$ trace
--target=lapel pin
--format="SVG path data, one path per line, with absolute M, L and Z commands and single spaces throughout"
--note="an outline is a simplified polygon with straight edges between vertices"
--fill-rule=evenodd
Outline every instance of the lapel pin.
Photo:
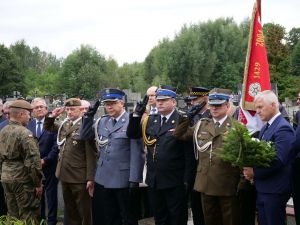
M 156 121 L 158 120 L 154 120 L 154 123 L 158 122 Z
M 171 123 L 174 124 L 175 122 L 175 120 L 172 120 Z
M 125 120 L 126 119 L 122 118 L 122 122 L 125 122 Z

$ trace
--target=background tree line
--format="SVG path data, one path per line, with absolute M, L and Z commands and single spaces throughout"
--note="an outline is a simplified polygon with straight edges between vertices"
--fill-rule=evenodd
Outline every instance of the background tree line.
M 164 38 L 151 50 L 143 62 L 130 64 L 126 63 L 119 66 L 114 58 L 106 58 L 93 47 L 88 45 L 82 45 L 65 58 L 58 58 L 54 55 L 42 51 L 37 47 L 30 48 L 23 39 L 7 47 L 0 44 L 0 96 L 10 95 L 16 90 L 21 92 L 23 96 L 42 96 L 46 94 L 52 95 L 65 93 L 68 97 L 81 95 L 89 99 L 95 97 L 96 92 L 106 87 L 130 88 L 134 91 L 144 93 L 148 86 L 163 83 L 167 83 L 177 87 L 181 93 L 187 93 L 189 87 L 196 85 L 211 87 L 226 87 L 237 91 L 238 84 L 242 83 L 249 31 L 249 19 L 239 24 L 231 18 L 220 18 L 213 21 L 209 21 L 196 24 L 184 25 L 172 40 Z M 286 97 L 294 98 L 300 90 L 300 28 L 292 28 L 288 33 L 282 25 L 267 22 L 263 27 L 267 49 L 272 83 L 278 84 L 279 96 L 282 101 Z

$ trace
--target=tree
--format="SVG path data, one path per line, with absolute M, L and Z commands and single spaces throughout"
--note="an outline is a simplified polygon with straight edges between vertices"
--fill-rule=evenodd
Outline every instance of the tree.
M 292 52 L 290 60 L 291 66 L 291 70 L 293 75 L 300 76 L 300 41 L 298 41 L 298 42 L 294 48 L 293 52 Z
M 288 46 L 289 52 L 292 52 L 294 48 L 300 39 L 300 27 L 298 28 L 292 28 L 286 36 L 285 38 L 287 46 Z
M 95 96 L 96 92 L 102 88 L 104 83 L 108 79 L 106 75 L 106 60 L 102 55 L 98 53 L 96 49 L 88 45 L 81 45 L 80 48 L 74 51 L 64 60 L 61 73 L 59 75 L 59 89 L 61 93 L 66 93 L 70 97 L 74 96 L 83 95 L 87 98 L 91 98 Z
M 285 28 L 282 26 L 278 24 L 271 23 L 267 23 L 263 25 L 263 31 L 266 42 L 265 40 L 267 51 L 269 64 L 277 65 L 282 61 L 287 58 L 288 54 L 288 49 L 286 45 L 284 44 L 285 32 Z
M 21 74 L 20 69 L 17 63 L 17 60 L 14 54 L 7 48 L 3 45 L 0 45 L 0 84 L 1 82 L 0 89 L 0 96 L 3 96 L 12 95 L 13 91 L 19 91 L 22 95 L 24 92 L 24 81 L 23 83 L 24 76 Z

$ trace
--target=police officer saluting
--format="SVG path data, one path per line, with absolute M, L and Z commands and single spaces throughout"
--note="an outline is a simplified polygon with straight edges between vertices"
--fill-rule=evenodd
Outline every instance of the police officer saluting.
M 15 100 L 10 106 L 10 119 L 9 124 L 2 129 L 0 133 L 0 168 L 1 180 L 4 190 L 6 198 L 8 211 L 8 215 L 26 221 L 26 224 L 39 224 L 40 218 L 40 197 L 42 193 L 42 179 L 40 155 L 37 143 L 32 134 L 29 130 L 25 128 L 29 122 L 32 106 L 27 102 L 23 100 Z
M 88 111 L 83 120 L 83 126 L 81 130 L 81 137 L 85 139 L 95 138 L 100 152 L 100 156 L 98 160 L 95 178 L 95 184 L 93 196 L 93 219 L 94 225 L 119 225 L 123 224 L 130 225 L 138 225 L 138 218 L 132 207 L 132 198 L 131 194 L 135 188 L 138 188 L 140 182 L 142 182 L 142 175 L 144 163 L 144 153 L 141 139 L 130 139 L 126 134 L 129 119 L 129 115 L 124 108 L 124 101 L 125 93 L 119 89 L 113 88 L 107 88 L 102 91 L 102 99 L 107 114 L 98 119 L 95 124 L 93 129 L 92 125 L 93 117 L 99 105 L 99 101 Z

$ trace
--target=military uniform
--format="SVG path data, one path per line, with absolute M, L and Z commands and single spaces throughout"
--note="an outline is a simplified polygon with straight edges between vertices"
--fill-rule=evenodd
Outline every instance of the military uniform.
M 194 225 L 205 225 L 203 212 L 202 207 L 201 193 L 195 190 L 191 190 L 191 207 Z M 202 101 L 208 101 L 203 98 L 208 98 L 205 96 L 208 96 L 210 90 L 204 87 L 192 87 L 190 91 L 190 96 L 188 97 L 192 100 L 201 98 L 199 99 Z M 193 126 L 202 118 L 211 118 L 210 110 L 206 108 L 204 109 L 206 110 L 202 110 L 193 117 L 190 125 Z M 193 149 L 192 138 L 189 142 L 189 148 Z M 195 168 L 193 172 L 194 178 L 195 180 L 196 170 L 196 165 Z M 207 106 L 207 102 L 206 105 L 204 106 Z
M 42 174 L 41 170 L 40 157 L 37 142 L 30 131 L 24 127 L 21 123 L 12 119 L 7 126 L 2 129 L 0 133 L 0 168 L 1 180 L 5 193 L 9 215 L 25 221 L 29 224 L 34 223 L 39 225 L 40 215 L 40 200 L 36 195 L 36 188 L 41 186 Z M 28 110 L 32 110 L 30 104 L 27 105 L 24 100 L 17 100 L 10 106 L 13 108 L 19 108 Z
M 163 224 L 182 225 L 187 223 L 187 194 L 190 186 L 193 182 L 193 170 L 195 162 L 192 148 L 185 148 L 186 143 L 175 138 L 173 134 L 179 117 L 179 112 L 175 109 L 169 116 L 165 123 L 163 120 L 163 116 L 159 113 L 155 115 L 150 115 L 144 119 L 143 126 L 143 135 L 145 144 L 147 148 L 147 166 L 146 183 L 148 186 L 149 197 L 154 213 L 155 223 L 158 225 Z M 157 91 L 157 100 L 168 98 L 175 98 L 176 94 L 174 91 L 167 88 L 162 88 Z
M 69 225 L 88 225 L 92 224 L 91 205 L 91 199 L 86 189 L 87 181 L 93 181 L 95 172 L 96 162 L 96 149 L 93 141 L 85 141 L 80 139 L 80 134 L 79 132 L 81 124 L 81 116 L 77 120 L 73 121 L 66 119 L 60 126 L 58 130 L 58 137 L 57 141 L 60 150 L 56 170 L 56 177 L 61 181 L 64 201 L 67 214 L 67 220 Z M 46 130 L 55 130 L 54 118 L 46 117 L 44 126 Z M 65 106 L 79 106 L 80 103 L 76 104 L 68 99 Z
M 218 124 L 219 122 L 213 119 L 203 118 L 196 124 L 194 132 L 195 147 L 198 150 L 196 155 L 199 159 L 196 176 L 194 187 L 195 190 L 202 193 L 202 203 L 205 221 L 206 225 L 234 225 L 239 224 L 238 208 L 239 206 L 237 196 L 237 188 L 240 176 L 240 168 L 232 167 L 231 164 L 220 159 L 216 154 L 220 151 L 223 144 L 223 137 L 228 131 L 232 123 L 232 118 L 228 117 L 224 115 L 221 125 Z M 209 99 L 209 105 L 220 105 L 225 103 L 229 99 L 229 95 L 222 93 L 226 91 L 222 89 L 214 89 L 210 92 Z

